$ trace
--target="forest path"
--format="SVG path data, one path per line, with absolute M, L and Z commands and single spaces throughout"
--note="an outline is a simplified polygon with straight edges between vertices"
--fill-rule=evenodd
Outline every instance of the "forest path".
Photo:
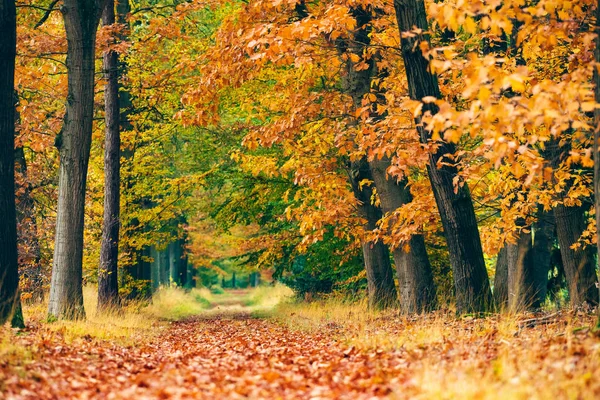
M 228 315 L 210 315 L 173 323 L 160 335 L 147 343 L 131 347 L 125 347 L 92 339 L 78 341 L 70 344 L 58 343 L 55 338 L 45 347 L 38 349 L 40 354 L 19 373 L 9 377 L 0 388 L 0 398 L 17 399 L 112 399 L 263 398 L 345 398 L 350 399 L 379 397 L 391 393 L 391 385 L 398 386 L 400 380 L 406 380 L 406 361 L 393 352 L 382 354 L 378 352 L 366 353 L 336 343 L 333 331 L 313 333 L 291 330 L 272 321 L 254 318 L 245 312 Z

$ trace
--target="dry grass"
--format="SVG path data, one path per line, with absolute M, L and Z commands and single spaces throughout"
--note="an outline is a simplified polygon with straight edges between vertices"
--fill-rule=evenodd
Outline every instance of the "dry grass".
M 453 399 L 600 399 L 600 339 L 592 332 L 596 316 L 565 310 L 547 323 L 528 328 L 519 328 L 519 322 L 535 316 L 520 314 L 493 316 L 482 319 L 464 318 L 460 319 L 449 313 L 437 313 L 415 317 L 403 317 L 394 312 L 370 312 L 365 303 L 350 304 L 334 300 L 312 303 L 285 303 L 274 309 L 273 318 L 292 328 L 318 332 L 326 330 L 348 345 L 364 351 L 380 351 L 397 354 L 403 369 L 409 370 L 410 381 L 402 385 L 392 397 L 404 398 Z
M 25 305 L 23 310 L 27 325 L 42 325 L 49 330 L 60 333 L 67 342 L 81 338 L 92 338 L 115 341 L 122 344 L 132 344 L 139 340 L 141 336 L 153 334 L 154 328 L 158 328 L 160 324 L 157 318 L 151 318 L 147 315 L 140 312 L 144 304 L 134 303 L 127 306 L 118 311 L 97 313 L 97 288 L 92 286 L 86 286 L 83 290 L 86 319 L 73 321 L 61 320 L 46 324 L 47 314 L 47 302 L 30 305 Z

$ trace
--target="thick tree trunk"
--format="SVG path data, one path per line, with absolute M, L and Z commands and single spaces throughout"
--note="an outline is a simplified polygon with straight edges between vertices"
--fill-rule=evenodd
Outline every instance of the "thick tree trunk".
M 17 236 L 15 196 L 14 148 L 15 120 L 14 78 L 16 50 L 16 10 L 14 0 L 0 0 L 0 326 L 10 319 L 13 326 L 20 327 L 24 325 L 20 306 L 17 243 Z
M 507 245 L 505 245 L 498 254 L 497 258 L 494 282 L 494 291 L 493 291 L 495 303 L 499 310 L 503 310 L 507 309 L 508 305 L 508 252 Z
M 63 129 L 57 140 L 60 156 L 57 220 L 56 227 L 54 256 L 48 313 L 51 318 L 77 319 L 85 317 L 82 292 L 82 271 L 84 215 L 86 185 L 91 143 L 94 100 L 94 77 L 96 33 L 103 5 L 103 0 L 65 0 L 61 8 L 67 37 L 68 94 Z
M 370 307 L 376 309 L 382 309 L 398 305 L 398 299 L 394 281 L 389 252 L 386 246 L 380 241 L 374 242 L 363 239 L 362 246 L 364 263 L 367 275 L 369 302 Z M 367 185 L 360 186 L 360 182 L 365 180 L 372 181 L 373 179 L 366 159 L 362 159 L 352 164 L 352 177 L 351 181 L 354 193 L 359 203 L 359 213 L 366 221 L 365 230 L 370 231 L 374 230 L 382 216 L 381 210 L 372 204 L 373 188 Z
M 448 246 L 456 290 L 457 312 L 462 313 L 489 310 L 493 308 L 493 301 L 486 269 L 473 205 L 469 189 L 465 182 L 455 182 L 459 177 L 456 167 L 449 165 L 452 161 L 448 156 L 455 154 L 455 146 L 449 143 L 439 142 L 437 151 L 429 156 L 428 173 L 439 210 Z M 429 62 L 422 55 L 419 43 L 430 39 L 425 35 L 414 35 L 401 38 L 401 49 L 407 76 L 410 99 L 421 100 L 425 97 L 441 98 L 437 77 L 430 73 Z M 423 0 L 395 0 L 394 5 L 400 33 L 410 31 L 416 27 L 425 32 L 429 30 Z M 417 117 L 416 125 L 422 143 L 429 143 L 431 136 L 421 122 L 421 117 Z M 422 112 L 437 113 L 437 107 L 432 103 L 423 103 Z M 446 165 L 439 167 L 440 161 L 445 161 Z
M 436 305 L 436 296 L 432 270 L 427 253 L 423 235 L 413 235 L 408 243 L 408 251 L 401 245 L 392 250 L 399 282 L 401 310 L 405 313 L 417 313 L 432 310 Z M 380 199 L 383 213 L 390 213 L 413 200 L 405 179 L 395 183 L 394 178 L 387 178 L 387 168 L 391 165 L 388 158 L 370 163 L 372 174 Z
M 404 246 L 400 246 L 393 251 L 399 282 L 401 286 L 401 305 L 403 312 L 410 313 L 426 311 L 435 307 L 435 290 L 429 261 L 422 236 L 417 235 L 407 244 L 411 247 L 409 252 L 404 251 Z M 384 244 L 378 243 L 363 243 L 364 258 L 367 276 L 374 280 L 369 282 L 370 294 L 376 297 L 372 302 L 372 306 L 383 307 L 398 303 L 390 300 L 392 296 L 396 296 L 393 279 L 387 277 L 388 271 L 387 264 L 388 250 Z M 391 212 L 412 200 L 410 193 L 406 186 L 406 180 L 399 183 L 387 179 L 387 168 L 390 164 L 389 159 L 366 163 L 364 159 L 354 163 L 354 172 L 361 176 L 361 171 L 369 176 L 368 180 L 374 180 L 384 212 Z M 373 78 L 378 75 L 385 75 L 386 71 L 378 71 L 376 62 L 379 56 L 375 55 L 367 61 L 369 68 L 357 70 L 354 63 L 350 58 L 345 61 L 345 73 L 342 77 L 343 91 L 352 97 L 354 108 L 362 107 L 363 98 L 370 92 Z M 373 17 L 373 11 L 356 6 L 350 13 L 355 17 L 358 27 L 349 41 L 338 40 L 337 47 L 339 54 L 343 56 L 350 52 L 361 58 L 370 45 L 370 23 Z M 365 198 L 356 182 L 352 182 L 355 194 L 361 205 L 361 213 L 366 217 L 371 230 L 376 227 L 377 220 L 368 220 L 376 217 L 381 219 L 381 212 L 372 205 L 370 197 Z M 373 121 L 382 117 L 373 112 Z M 389 291 L 394 287 L 394 295 Z
M 567 207 L 563 205 L 558 205 L 554 211 L 557 234 L 559 244 L 565 273 L 569 289 L 570 300 L 572 305 L 576 306 L 586 302 L 593 305 L 597 305 L 599 296 L 596 284 L 598 282 L 595 269 L 595 249 L 591 246 L 587 246 L 583 248 L 572 249 L 571 246 L 577 242 L 586 228 L 586 219 L 584 207 Z
M 118 280 L 118 259 L 120 216 L 120 121 L 118 55 L 115 51 L 108 51 L 103 54 L 103 70 L 106 81 L 104 94 L 105 98 L 105 145 L 104 168 L 105 173 L 103 226 L 99 269 L 98 274 L 98 309 L 113 309 L 119 307 Z M 107 0 L 102 17 L 103 26 L 109 26 L 115 24 L 115 9 L 114 0 Z

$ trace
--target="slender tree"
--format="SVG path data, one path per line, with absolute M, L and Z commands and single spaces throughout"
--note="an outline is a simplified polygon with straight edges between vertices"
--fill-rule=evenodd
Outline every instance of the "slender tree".
M 85 197 L 92 133 L 94 98 L 95 47 L 97 30 L 104 4 L 104 0 L 65 0 L 61 6 L 67 38 L 68 93 L 63 128 L 56 141 L 60 154 L 57 221 L 56 227 L 54 256 L 48 313 L 50 318 L 60 318 L 73 319 L 85 317 L 83 302 L 82 286 L 83 237 Z
M 508 258 L 507 251 L 508 253 L 507 244 L 498 252 L 494 281 L 494 288 L 493 293 L 496 306 L 500 310 L 506 309 L 508 305 Z
M 450 256 L 456 292 L 457 313 L 484 311 L 493 308 L 493 302 L 471 195 L 466 183 L 460 180 L 457 168 L 451 164 L 456 149 L 452 143 L 438 142 L 436 151 L 431 153 L 429 157 L 428 172 L 436 201 L 441 217 Z M 429 68 L 429 62 L 422 54 L 420 43 L 429 41 L 427 16 L 423 0 L 395 0 L 394 5 L 401 37 L 401 50 L 406 71 L 410 99 L 422 101 L 426 97 L 441 98 L 437 77 Z M 431 134 L 422 123 L 420 115 L 415 122 L 421 141 L 426 144 L 431 140 Z M 422 113 L 436 114 L 438 110 L 434 102 L 423 103 Z M 403 35 L 404 32 L 409 32 L 416 28 L 421 30 L 420 34 Z
M 116 51 L 109 49 L 103 53 L 103 71 L 106 82 L 104 93 L 105 99 L 105 146 L 104 167 L 105 175 L 104 198 L 104 214 L 99 268 L 98 275 L 98 309 L 110 309 L 118 307 L 119 303 L 118 286 L 118 256 L 120 221 L 120 113 L 119 90 L 119 57 Z M 115 5 L 114 0 L 107 0 L 102 17 L 102 23 L 105 27 L 115 24 Z
M 17 230 L 16 226 L 14 148 L 15 122 L 15 108 L 14 83 L 16 48 L 16 9 L 14 0 L 0 0 L 0 7 L 0 325 L 10 320 L 14 326 L 20 327 L 24 325 L 20 307 L 17 244 Z
M 600 161 L 600 109 L 595 108 L 595 127 L 593 145 L 594 171 L 594 177 L 595 213 L 597 233 L 597 261 L 600 261 Z M 598 65 L 600 65 L 600 1 L 597 2 L 595 17 L 596 15 L 595 31 L 597 35 L 596 38 L 594 57 L 595 64 L 593 77 L 595 88 L 595 99 L 596 103 L 600 103 L 600 73 L 598 70 Z M 597 326 L 600 327 L 600 307 L 598 307 L 598 319 Z

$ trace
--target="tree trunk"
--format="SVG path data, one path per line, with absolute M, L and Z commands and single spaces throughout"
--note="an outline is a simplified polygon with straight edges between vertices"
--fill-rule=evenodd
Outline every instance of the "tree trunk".
M 19 288 L 15 194 L 14 148 L 15 121 L 14 75 L 15 71 L 16 43 L 16 9 L 14 0 L 0 0 L 0 326 L 10 319 L 13 326 L 18 327 L 24 327 L 20 305 Z
M 156 248 L 155 246 L 151 246 L 150 251 L 150 255 L 153 261 L 150 263 L 151 277 L 151 283 L 152 293 L 157 291 L 161 284 L 161 280 L 160 276 L 161 266 L 160 252 Z
M 531 259 L 533 279 L 534 284 L 533 289 L 533 308 L 539 308 L 544 304 L 547 294 L 548 276 L 551 263 L 552 250 L 555 238 L 554 216 L 553 211 L 543 211 L 543 207 L 539 205 L 537 221 L 534 225 L 534 234 Z
M 508 305 L 508 252 L 507 245 L 505 245 L 498 254 L 497 258 L 494 282 L 494 291 L 493 291 L 495 303 L 499 310 L 503 310 L 507 309 Z
M 369 302 L 370 307 L 376 309 L 383 309 L 389 307 L 396 306 L 398 302 L 388 248 L 380 241 L 374 242 L 363 239 L 362 246 L 364 263 L 367 275 Z M 372 181 L 373 179 L 366 159 L 362 159 L 352 164 L 352 177 L 351 181 L 354 193 L 359 203 L 359 213 L 366 220 L 365 231 L 373 231 L 377 226 L 377 222 L 382 218 L 382 213 L 380 209 L 372 204 L 373 189 L 368 185 L 364 185 L 360 188 L 360 183 L 365 180 Z
M 445 233 L 452 266 L 456 292 L 457 312 L 462 313 L 486 311 L 494 307 L 482 250 L 475 213 L 469 189 L 465 182 L 460 180 L 456 167 L 447 164 L 453 162 L 447 157 L 455 154 L 455 145 L 439 141 L 437 151 L 429 156 L 428 172 Z M 420 42 L 429 41 L 429 37 L 424 34 L 401 38 L 401 49 L 407 76 L 410 99 L 421 100 L 425 97 L 441 98 L 437 77 L 430 73 L 429 62 L 423 56 L 419 46 Z M 416 27 L 427 33 L 428 29 L 424 0 L 395 0 L 394 5 L 400 33 L 410 31 Z M 421 143 L 427 144 L 431 139 L 431 133 L 422 125 L 420 116 L 415 120 Z M 435 114 L 438 110 L 434 103 L 423 103 L 422 112 Z M 439 168 L 438 164 L 443 161 L 447 163 Z
M 103 6 L 103 0 L 64 0 L 61 10 L 63 16 L 67 39 L 68 94 L 63 128 L 56 143 L 60 151 L 60 160 L 57 217 L 53 266 L 48 313 L 50 318 L 76 319 L 85 317 L 82 290 L 82 271 L 84 216 L 86 185 L 91 143 L 94 105 L 94 77 L 96 33 Z
M 592 305 L 598 304 L 599 293 L 596 287 L 597 279 L 595 268 L 595 249 L 591 246 L 587 246 L 583 248 L 572 249 L 571 246 L 577 242 L 587 226 L 584 206 L 576 207 L 567 207 L 563 205 L 557 205 L 554 211 L 557 234 L 559 244 L 566 278 L 569 289 L 570 300 L 572 305 L 576 306 L 586 302 Z
M 595 123 L 595 127 L 593 145 L 594 171 L 594 183 L 595 213 L 597 233 L 597 260 L 600 261 L 600 149 L 600 109 L 595 108 L 594 115 Z M 600 65 L 600 0 L 596 6 L 596 17 L 595 32 L 597 36 L 595 40 L 595 51 L 594 53 L 596 65 Z M 593 68 L 594 71 L 593 80 L 595 88 L 595 99 L 596 103 L 600 103 L 600 73 L 597 67 Z M 600 307 L 598 307 L 598 316 L 597 327 L 600 328 Z
M 533 299 L 533 286 L 534 288 L 532 269 L 532 238 L 531 227 L 521 227 L 516 244 L 506 244 L 506 253 L 508 269 L 508 306 L 511 311 L 515 312 L 524 310 L 532 307 Z
M 427 253 L 423 235 L 413 235 L 408 243 L 408 251 L 401 245 L 392 250 L 398 277 L 400 294 L 400 303 L 403 312 L 408 314 L 429 311 L 436 306 L 436 296 L 432 270 Z M 386 170 L 391 165 L 388 158 L 370 163 L 373 177 L 379 196 L 383 213 L 390 213 L 412 201 L 412 196 L 408 187 L 406 179 L 396 182 L 392 178 L 388 179 Z
M 31 296 L 27 302 L 33 303 L 43 301 L 44 297 L 44 275 L 41 262 L 41 249 L 38 234 L 38 227 L 36 219 L 36 209 L 34 201 L 31 194 L 31 186 L 28 181 L 27 164 L 23 147 L 21 146 L 15 148 L 15 165 L 17 177 L 20 175 L 24 185 L 17 192 L 17 205 L 16 209 L 17 215 L 17 231 L 19 270 L 20 276 L 24 278 L 31 283 L 27 289 Z M 17 112 L 17 116 L 16 121 L 20 120 Z
M 105 175 L 104 198 L 104 209 L 100 261 L 98 276 L 98 309 L 113 309 L 119 307 L 118 280 L 118 257 L 120 218 L 120 119 L 118 55 L 115 51 L 106 51 L 103 55 L 103 70 L 106 81 L 104 94 L 105 98 L 105 145 L 104 168 Z M 103 26 L 109 26 L 115 24 L 115 9 L 114 0 L 107 0 L 102 17 Z

